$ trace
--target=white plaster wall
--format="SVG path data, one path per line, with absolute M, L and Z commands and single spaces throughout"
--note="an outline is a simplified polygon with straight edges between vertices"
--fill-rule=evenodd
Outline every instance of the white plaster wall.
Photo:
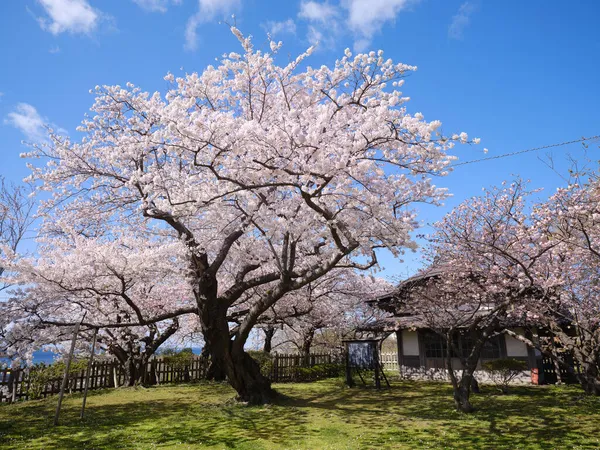
M 403 354 L 410 356 L 418 356 L 419 354 L 418 336 L 416 331 L 402 330 L 402 340 Z
M 506 347 L 507 353 L 507 357 L 528 357 L 528 350 L 526 344 L 508 335 L 505 335 Z M 523 334 L 524 332 L 522 328 L 518 328 L 514 330 L 517 334 Z

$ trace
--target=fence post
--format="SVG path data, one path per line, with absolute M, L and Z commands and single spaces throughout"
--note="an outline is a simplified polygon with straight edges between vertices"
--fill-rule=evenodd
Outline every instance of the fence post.
M 16 370 L 11 370 L 11 377 L 9 377 L 9 386 L 12 378 L 11 393 L 11 403 L 12 403 L 16 402 L 17 394 L 17 389 L 20 372 L 20 369 L 14 369 Z
M 276 352 L 275 355 L 272 370 L 272 381 L 274 382 L 278 382 L 279 378 L 279 356 Z
M 114 388 L 118 388 L 119 387 L 118 383 L 117 372 L 117 365 L 115 361 L 113 360 L 111 363 L 112 372 L 113 378 L 113 382 Z
M 80 326 L 84 319 L 86 314 L 84 313 L 81 322 L 77 323 L 74 328 L 70 351 L 68 357 L 66 364 L 64 377 L 61 386 L 59 397 L 54 419 L 54 426 L 58 425 L 59 416 L 63 398 L 65 390 L 67 386 L 68 381 L 71 362 L 74 352 L 78 333 Z
M 86 404 L 89 385 L 89 379 L 94 357 L 95 352 L 95 348 L 98 330 L 98 328 L 94 328 L 94 332 L 93 337 L 90 357 L 88 363 L 86 371 L 85 380 L 85 384 L 82 405 L 80 416 L 82 420 L 84 417 L 84 413 Z

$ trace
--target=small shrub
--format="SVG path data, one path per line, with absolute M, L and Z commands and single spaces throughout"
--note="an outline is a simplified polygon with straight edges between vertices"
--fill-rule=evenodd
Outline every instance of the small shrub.
M 482 364 L 483 369 L 489 371 L 490 377 L 503 394 L 507 394 L 509 385 L 512 380 L 519 375 L 522 371 L 527 370 L 527 363 L 524 361 L 508 358 L 506 359 L 500 359 L 488 361 Z
M 29 373 L 29 385 L 28 394 L 30 399 L 37 399 L 41 398 L 46 387 L 49 383 L 58 381 L 63 379 L 65 368 L 65 362 L 59 361 L 48 365 L 43 363 L 39 363 L 32 367 Z M 79 360 L 73 360 L 70 367 L 69 374 L 71 376 L 77 375 L 86 370 L 88 362 L 84 359 Z
M 344 366 L 339 364 L 319 364 L 311 367 L 299 367 L 295 368 L 294 377 L 296 381 L 315 381 L 320 379 L 340 377 L 344 371 Z
M 194 357 L 193 352 L 191 348 L 186 348 L 178 351 L 177 349 L 168 348 L 163 351 L 161 355 L 163 361 L 167 364 L 172 365 L 176 369 L 184 369 L 185 367 L 190 365 Z

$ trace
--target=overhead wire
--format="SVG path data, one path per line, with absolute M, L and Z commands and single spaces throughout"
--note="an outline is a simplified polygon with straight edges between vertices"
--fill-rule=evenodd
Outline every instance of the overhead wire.
M 567 141 L 559 143 L 550 144 L 543 146 L 522 150 L 499 155 L 492 156 L 478 159 L 455 163 L 450 166 L 451 168 L 485 161 L 503 158 L 536 151 L 552 148 L 559 147 L 571 144 L 600 139 L 600 134 L 595 136 L 587 137 L 583 137 L 575 140 Z

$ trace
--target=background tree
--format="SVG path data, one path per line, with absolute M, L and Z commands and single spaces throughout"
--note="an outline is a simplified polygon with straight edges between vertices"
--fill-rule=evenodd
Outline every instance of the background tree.
M 14 253 L 23 239 L 33 220 L 33 211 L 35 203 L 31 190 L 28 186 L 20 186 L 7 182 L 4 178 L 0 176 L 0 255 L 7 252 Z M 2 277 L 5 268 L 0 262 L 0 277 Z M 0 292 L 9 286 L 0 282 Z
M 549 331 L 552 339 L 540 340 L 527 340 L 528 344 L 536 346 L 577 377 L 586 393 L 600 395 L 600 298 L 599 294 L 600 232 L 600 211 L 598 204 L 600 197 L 600 182 L 592 172 L 587 182 L 582 180 L 558 191 L 547 201 L 538 204 L 534 210 L 535 228 L 541 237 L 539 242 L 554 243 L 553 253 L 545 272 L 539 272 L 539 282 L 549 286 L 556 286 L 555 294 L 551 299 L 535 304 L 532 310 Z M 578 371 L 573 370 L 571 355 L 579 367 Z
M 508 308 L 504 313 L 507 317 L 520 317 L 520 323 L 530 323 L 533 332 L 527 336 L 519 335 L 506 328 L 504 332 L 536 348 L 577 377 L 586 393 L 598 395 L 600 391 L 600 301 L 598 295 L 598 240 L 599 212 L 597 208 L 599 187 L 595 173 L 588 173 L 586 177 L 577 176 L 579 181 L 559 190 L 547 200 L 525 208 L 525 194 L 511 186 L 513 193 L 500 202 L 496 200 L 489 205 L 497 211 L 503 211 L 502 204 L 518 205 L 519 213 L 504 214 L 513 223 L 512 230 L 504 230 L 499 234 L 489 233 L 485 240 L 472 233 L 463 234 L 470 244 L 464 254 L 473 263 L 472 267 L 485 268 L 476 279 L 483 276 L 485 290 L 498 298 L 493 305 L 507 304 Z M 502 230 L 495 214 L 483 214 L 479 223 L 485 227 Z M 542 329 L 547 336 L 540 337 L 534 329 Z M 456 230 L 469 230 L 463 223 Z M 493 261 L 493 265 L 480 265 L 486 261 Z M 580 370 L 574 370 L 572 357 Z M 518 181 L 512 185 L 518 187 L 523 184 Z
M 324 350 L 342 350 L 342 340 L 354 336 L 357 330 L 374 318 L 377 313 L 365 302 L 391 291 L 391 285 L 381 278 L 370 277 L 349 269 L 333 271 L 311 284 L 286 296 L 277 305 L 268 317 L 269 321 L 277 321 L 282 327 L 277 344 L 294 350 L 308 358 L 315 345 Z
M 454 398 L 457 409 L 467 413 L 473 410 L 469 399 L 474 380 L 474 374 L 483 349 L 490 337 L 503 330 L 506 324 L 516 320 L 523 324 L 532 319 L 531 305 L 547 298 L 553 292 L 549 283 L 540 284 L 538 274 L 544 271 L 556 243 L 543 239 L 531 225 L 526 202 L 529 194 L 523 182 L 517 180 L 508 186 L 488 190 L 480 197 L 471 198 L 460 205 L 437 224 L 428 249 L 430 272 L 417 281 L 401 286 L 400 294 L 403 305 L 421 317 L 425 325 L 443 337 L 445 344 L 446 367 L 454 390 Z M 462 367 L 460 373 L 452 365 L 452 356 L 460 359 Z M 467 351 L 456 344 L 466 337 L 470 342 Z
M 67 238 L 63 235 L 42 239 L 38 248 L 39 257 L 7 261 L 12 276 L 8 281 L 22 286 L 21 290 L 15 290 L 7 301 L 0 305 L 0 349 L 13 358 L 31 361 L 33 351 L 51 346 L 60 354 L 63 343 L 71 338 L 72 328 L 70 324 L 84 319 L 81 329 L 80 342 L 86 351 L 93 330 L 100 327 L 97 341 L 100 348 L 114 356 L 123 368 L 127 385 L 140 383 L 147 362 L 160 346 L 180 333 L 189 332 L 189 322 L 195 318 L 193 297 L 188 284 L 173 272 L 173 260 L 168 246 L 161 245 L 159 250 L 147 241 L 144 247 L 132 239 L 104 242 L 81 236 Z M 136 320 L 138 325 L 129 325 Z M 103 324 L 112 325 L 104 329 Z

